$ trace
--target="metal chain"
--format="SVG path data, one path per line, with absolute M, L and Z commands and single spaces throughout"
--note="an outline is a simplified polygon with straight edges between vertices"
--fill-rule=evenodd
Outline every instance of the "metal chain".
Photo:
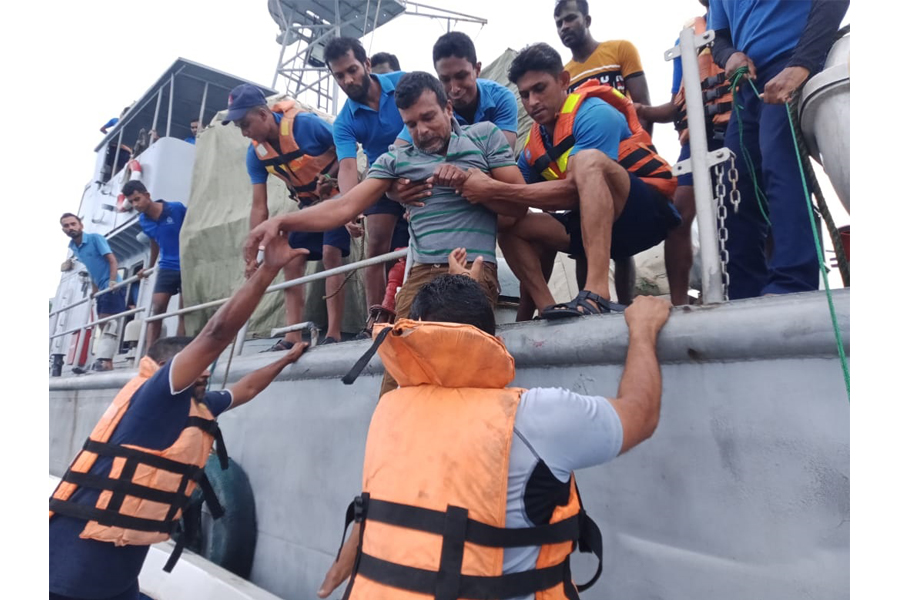
M 726 190 L 723 179 L 724 175 L 724 169 L 721 162 L 714 167 L 716 178 L 715 194 L 717 207 L 718 229 L 718 234 L 720 250 L 720 258 L 723 281 L 723 296 L 726 301 L 729 299 L 728 294 L 730 279 L 727 268 L 729 261 L 729 253 L 726 247 L 726 243 L 728 240 L 728 231 L 726 227 L 726 220 L 727 212 L 725 204 Z M 734 203 L 734 187 L 732 193 L 732 203 Z M 729 180 L 734 181 L 731 177 L 731 173 L 729 173 Z
M 729 180 L 732 186 L 730 196 L 730 200 L 735 213 L 738 212 L 741 199 L 738 187 L 738 172 L 736 168 L 734 153 L 732 154 L 730 159 Z

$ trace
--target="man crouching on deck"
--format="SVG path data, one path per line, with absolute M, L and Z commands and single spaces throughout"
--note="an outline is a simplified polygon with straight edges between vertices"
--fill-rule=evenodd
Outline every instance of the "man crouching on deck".
M 422 72 L 412 72 L 400 79 L 395 90 L 396 105 L 413 139 L 413 146 L 393 147 L 372 165 L 366 180 L 346 194 L 307 209 L 268 220 L 252 230 L 244 247 L 245 259 L 250 265 L 255 263 L 258 249 L 263 248 L 281 232 L 328 230 L 347 222 L 383 197 L 395 179 L 433 183 L 432 194 L 421 203 L 410 205 L 410 232 L 414 265 L 396 300 L 396 316 L 404 319 L 418 290 L 438 276 L 448 272 L 449 254 L 457 247 L 466 247 L 471 260 L 482 257 L 484 267 L 479 281 L 492 303 L 496 303 L 499 291 L 496 266 L 497 214 L 519 218 L 527 212 L 527 207 L 509 202 L 487 201 L 473 205 L 455 191 L 469 169 L 487 173 L 496 181 L 525 185 L 507 139 L 497 127 L 489 121 L 461 127 L 453 116 L 453 108 L 440 82 L 432 75 Z M 388 375 L 381 393 L 395 387 Z
M 243 377 L 228 390 L 207 392 L 208 367 L 230 343 L 256 307 L 264 293 L 284 265 L 309 251 L 291 248 L 284 236 L 269 242 L 263 263 L 193 340 L 183 337 L 158 339 L 141 362 L 138 375 L 120 390 L 69 467 L 50 499 L 49 546 L 50 600 L 74 599 L 139 600 L 138 577 L 151 544 L 167 540 L 177 529 L 182 512 L 198 484 L 214 518 L 222 511 L 202 471 L 215 439 L 218 457 L 227 469 L 227 457 L 215 418 L 221 413 L 252 400 L 288 365 L 299 359 L 307 345 L 298 343 L 276 361 Z M 169 571 L 177 559 L 186 536 L 182 535 L 165 569 Z

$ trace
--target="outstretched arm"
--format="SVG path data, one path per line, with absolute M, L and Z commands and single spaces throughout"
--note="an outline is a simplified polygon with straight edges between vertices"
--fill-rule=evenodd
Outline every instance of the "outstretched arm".
M 272 383 L 285 367 L 297 361 L 307 348 L 308 344 L 304 342 L 295 344 L 277 360 L 266 366 L 250 373 L 241 379 L 230 388 L 232 399 L 230 410 L 250 401 Z
M 622 423 L 623 435 L 621 454 L 650 437 L 655 430 L 659 420 L 661 396 L 661 375 L 656 350 L 658 333 L 668 319 L 671 305 L 668 301 L 656 297 L 640 296 L 624 311 L 629 330 L 629 343 L 624 370 L 618 391 L 618 397 L 610 400 Z
M 285 237 L 277 236 L 267 246 L 262 264 L 228 301 L 217 311 L 198 335 L 185 349 L 180 352 L 178 360 L 173 363 L 171 373 L 171 381 L 172 389 L 179 390 L 187 388 L 200 376 L 231 341 L 253 312 L 266 290 L 283 266 L 300 255 L 308 254 L 308 249 L 291 249 Z

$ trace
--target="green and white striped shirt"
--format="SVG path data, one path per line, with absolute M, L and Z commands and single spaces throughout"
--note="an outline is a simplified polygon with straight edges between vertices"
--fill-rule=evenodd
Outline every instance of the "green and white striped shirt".
M 472 204 L 449 187 L 434 186 L 430 197 L 424 199 L 424 207 L 410 207 L 410 232 L 413 243 L 413 258 L 416 263 L 443 264 L 448 262 L 448 257 L 454 248 L 465 247 L 470 261 L 480 255 L 488 262 L 496 263 L 497 215 L 481 205 Z M 453 118 L 451 136 L 446 156 L 425 153 L 413 146 L 392 147 L 378 158 L 368 173 L 368 177 L 379 179 L 405 178 L 415 182 L 428 179 L 441 164 L 447 162 L 465 170 L 475 167 L 488 174 L 492 169 L 516 165 L 513 152 L 501 130 L 492 123 L 484 122 L 462 127 Z

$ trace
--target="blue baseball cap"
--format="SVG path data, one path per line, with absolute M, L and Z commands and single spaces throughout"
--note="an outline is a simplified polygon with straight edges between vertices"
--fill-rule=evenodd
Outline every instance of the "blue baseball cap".
M 228 99 L 228 111 L 222 124 L 226 125 L 231 122 L 243 118 L 247 111 L 253 108 L 266 105 L 266 100 L 262 92 L 255 86 L 251 84 L 241 84 L 233 89 L 230 93 Z

